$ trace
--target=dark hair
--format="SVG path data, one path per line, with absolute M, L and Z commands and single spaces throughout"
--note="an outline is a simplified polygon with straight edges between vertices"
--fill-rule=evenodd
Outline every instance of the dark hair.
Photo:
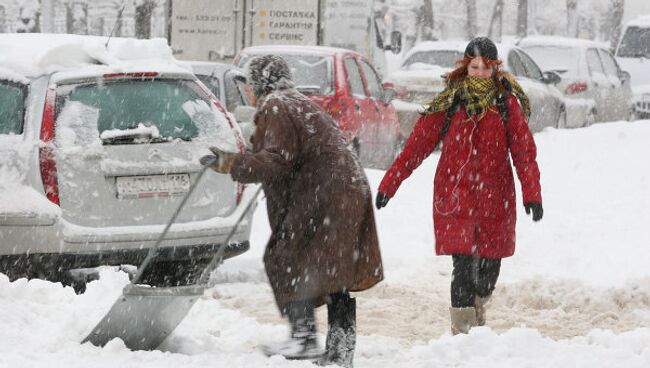
M 476 37 L 469 42 L 465 50 L 464 55 L 466 57 L 474 57 L 481 56 L 488 59 L 493 60 L 498 60 L 498 51 L 496 46 L 493 41 L 486 37 Z

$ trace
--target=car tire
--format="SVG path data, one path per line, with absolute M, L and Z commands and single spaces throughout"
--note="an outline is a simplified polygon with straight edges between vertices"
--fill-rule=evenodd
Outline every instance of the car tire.
M 139 283 L 157 287 L 169 287 L 193 285 L 197 283 L 203 271 L 212 258 L 200 258 L 198 259 L 168 260 L 158 260 L 154 259 L 146 268 L 140 279 Z

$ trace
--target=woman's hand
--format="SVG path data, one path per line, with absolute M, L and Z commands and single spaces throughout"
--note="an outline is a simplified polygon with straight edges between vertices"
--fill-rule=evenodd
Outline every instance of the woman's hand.
M 385 193 L 379 192 L 378 191 L 376 198 L 375 204 L 377 209 L 381 209 L 381 208 L 385 207 L 390 199 Z
M 527 215 L 531 215 L 530 214 L 532 210 L 533 220 L 533 221 L 537 222 L 542 219 L 543 215 L 543 208 L 541 203 L 535 202 L 525 203 L 525 210 Z

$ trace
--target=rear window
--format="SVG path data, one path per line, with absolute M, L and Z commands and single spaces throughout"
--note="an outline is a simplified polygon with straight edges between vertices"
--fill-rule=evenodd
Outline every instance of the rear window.
M 532 57 L 543 71 L 556 71 L 563 74 L 574 75 L 578 75 L 578 65 L 579 55 L 576 49 L 566 47 L 548 46 L 524 46 L 523 48 L 527 54 Z
M 638 58 L 643 57 L 650 58 L 650 28 L 643 28 L 635 26 L 629 26 L 626 30 L 619 47 L 617 56 L 621 57 Z
M 196 74 L 197 77 L 219 100 L 223 101 L 221 94 L 220 87 L 220 82 L 218 78 L 214 76 L 208 75 L 206 75 Z
M 447 68 L 454 68 L 456 65 L 456 61 L 462 59 L 464 54 L 462 52 L 449 50 L 432 50 L 426 51 L 416 52 L 403 62 L 402 67 L 405 68 L 418 63 L 441 66 Z
M 56 113 L 57 140 L 60 145 L 79 145 L 90 144 L 100 139 L 105 144 L 159 143 L 177 139 L 190 141 L 201 136 L 211 136 L 218 130 L 224 117 L 194 81 L 159 79 L 161 80 L 127 80 L 109 81 L 105 80 L 100 83 L 91 83 L 67 85 L 61 85 L 57 91 Z
M 0 134 L 22 134 L 25 110 L 25 99 L 27 91 L 27 87 L 23 85 L 11 82 L 4 81 L 0 81 Z
M 281 56 L 288 64 L 291 70 L 293 81 L 297 89 L 306 94 L 327 95 L 334 95 L 333 74 L 333 57 L 327 56 L 302 54 L 281 54 L 277 56 Z M 252 59 L 260 55 L 244 55 L 238 64 L 247 69 L 248 65 Z

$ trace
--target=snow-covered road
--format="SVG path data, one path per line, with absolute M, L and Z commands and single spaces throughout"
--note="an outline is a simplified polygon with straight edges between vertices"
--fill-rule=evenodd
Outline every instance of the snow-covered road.
M 387 207 L 376 213 L 387 279 L 372 290 L 357 294 L 359 336 L 355 367 L 650 367 L 650 143 L 650 121 L 607 123 L 578 130 L 547 130 L 537 134 L 545 213 L 541 223 L 532 223 L 518 203 L 517 250 L 514 257 L 504 260 L 501 275 L 488 315 L 487 327 L 473 329 L 469 335 L 450 336 L 448 311 L 451 263 L 449 257 L 434 256 L 431 201 L 433 175 L 438 157 L 434 154 L 406 181 Z M 260 258 L 269 231 L 263 202 L 256 211 L 251 251 L 226 263 L 213 278 L 215 283 L 171 337 L 161 346 L 162 352 L 131 352 L 117 339 L 102 349 L 79 343 L 111 305 L 128 279 L 126 275 L 109 268 L 103 270 L 101 280 L 89 284 L 86 294 L 76 296 L 70 288 L 38 280 L 10 282 L 0 274 L 0 367 L 175 367 L 311 367 L 307 362 L 287 361 L 279 357 L 266 358 L 256 346 L 286 336 L 286 325 L 278 316 Z M 368 174 L 375 189 L 384 172 L 369 170 Z M 325 311 L 322 307 L 318 315 L 321 333 L 325 331 Z

